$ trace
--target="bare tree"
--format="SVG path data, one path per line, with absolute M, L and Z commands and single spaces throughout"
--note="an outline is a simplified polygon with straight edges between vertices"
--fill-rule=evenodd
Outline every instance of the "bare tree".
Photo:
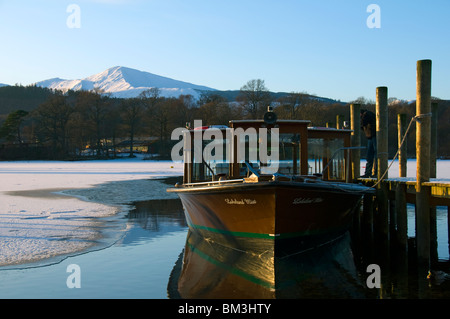
M 237 108 L 232 107 L 233 104 L 228 102 L 226 99 L 219 95 L 213 93 L 209 95 L 202 95 L 201 103 L 199 101 L 199 107 L 196 111 L 195 118 L 201 118 L 204 122 L 205 125 L 228 125 L 229 121 L 231 120 L 240 118 L 241 116 L 236 114 Z
M 267 105 L 271 103 L 271 98 L 269 90 L 266 88 L 264 80 L 258 79 L 254 79 L 247 82 L 240 90 L 240 94 L 238 98 L 243 104 L 244 108 L 248 114 L 252 118 L 257 118 L 258 116 L 262 116 L 265 111 Z
M 133 158 L 134 137 L 140 126 L 142 117 L 144 111 L 144 107 L 141 99 L 135 98 L 133 99 L 127 99 L 122 102 L 121 108 L 121 112 L 124 125 L 129 135 L 130 141 L 130 152 L 129 156 Z
M 285 113 L 285 117 L 291 119 L 298 119 L 300 115 L 301 106 L 302 108 L 312 101 L 311 100 L 310 95 L 305 92 L 292 92 L 287 95 L 282 97 L 278 101 L 283 109 L 288 111 L 283 113 Z
M 106 120 L 106 116 L 111 104 L 107 95 L 104 95 L 102 91 L 97 89 L 93 91 L 84 91 L 79 94 L 76 107 L 83 112 L 91 132 L 92 139 L 95 145 L 97 156 L 101 156 L 103 148 L 102 145 L 102 140 L 106 138 L 105 134 Z
M 67 156 L 68 144 L 68 123 L 73 112 L 73 108 L 68 104 L 65 98 L 62 94 L 55 94 L 37 108 L 33 113 L 34 116 L 37 121 L 37 137 L 39 141 L 44 143 L 48 141 L 51 143 L 53 155 L 56 158 L 61 158 Z
M 147 108 L 151 109 L 157 104 L 160 99 L 160 89 L 156 87 L 154 87 L 139 93 L 139 98 L 146 104 Z

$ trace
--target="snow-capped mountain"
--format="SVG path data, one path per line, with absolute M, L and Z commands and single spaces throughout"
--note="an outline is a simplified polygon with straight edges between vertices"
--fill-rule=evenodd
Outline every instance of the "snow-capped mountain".
M 137 97 L 141 92 L 155 87 L 160 89 L 161 96 L 168 97 L 177 97 L 182 94 L 186 95 L 189 94 L 195 97 L 199 97 L 199 91 L 208 90 L 215 90 L 205 86 L 197 85 L 177 80 L 130 68 L 117 66 L 106 70 L 100 73 L 92 75 L 84 79 L 72 80 L 68 80 L 57 78 L 50 79 L 35 83 L 38 86 L 65 91 L 70 90 L 92 90 L 96 87 L 106 93 L 111 93 L 112 97 L 124 98 Z
M 7 84 L 0 83 L 0 87 L 6 86 L 10 86 Z

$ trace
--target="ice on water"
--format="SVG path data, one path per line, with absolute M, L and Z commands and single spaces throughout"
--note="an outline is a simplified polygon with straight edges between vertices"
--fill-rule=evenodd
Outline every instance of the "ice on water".
M 28 162 L 0 162 L 0 266 L 10 266 L 64 255 L 85 250 L 98 244 L 99 240 L 104 237 L 106 229 L 118 233 L 125 229 L 125 223 L 114 221 L 114 217 L 130 208 L 128 204 L 137 201 L 166 198 L 177 196 L 166 192 L 167 185 L 154 179 L 158 177 L 177 176 L 182 175 L 182 163 L 174 163 L 170 161 L 150 161 L 136 158 L 103 161 L 57 162 L 34 161 Z M 450 181 L 450 161 L 438 161 L 438 176 L 444 180 Z M 408 164 L 408 177 L 415 177 L 415 161 L 411 160 Z M 394 163 L 389 172 L 389 177 L 398 176 L 398 165 Z M 362 171 L 365 164 L 363 160 L 361 166 Z
M 127 210 L 127 204 L 137 201 L 164 198 L 175 195 L 165 192 L 167 185 L 153 178 L 168 176 L 182 175 L 182 164 L 165 161 L 147 161 L 140 158 L 105 161 L 63 162 L 43 162 L 39 161 L 23 162 L 0 162 L 0 266 L 19 264 L 41 260 L 85 250 L 98 244 L 106 230 L 117 227 L 116 232 L 121 232 L 126 225 L 112 222 L 119 212 Z

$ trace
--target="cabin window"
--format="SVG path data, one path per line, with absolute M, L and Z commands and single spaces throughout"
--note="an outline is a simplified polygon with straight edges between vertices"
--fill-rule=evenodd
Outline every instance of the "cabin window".
M 223 131 L 217 130 L 212 135 L 212 129 L 211 132 L 203 133 L 202 139 L 196 139 L 194 143 L 194 150 L 192 156 L 192 177 L 191 181 L 194 182 L 213 181 L 218 179 L 227 175 L 229 171 L 229 142 L 225 139 L 225 135 Z M 207 133 L 211 133 L 211 139 L 205 139 Z
M 345 140 L 336 138 L 335 139 L 329 138 L 308 138 L 308 168 L 309 174 L 323 174 L 324 179 L 331 180 L 345 180 L 345 153 L 343 149 Z
M 241 153 L 245 150 L 245 155 L 238 154 L 237 158 L 240 159 L 239 172 L 239 176 L 247 176 L 251 174 L 244 161 L 248 162 L 259 174 L 273 174 L 277 173 L 289 175 L 295 174 L 299 174 L 301 166 L 300 161 L 300 152 L 301 148 L 300 138 L 300 134 L 268 134 L 266 139 L 255 133 L 240 136 Z M 272 141 L 273 138 L 278 138 L 278 143 Z
M 280 134 L 279 166 L 278 173 L 291 175 L 293 174 L 297 175 L 301 170 L 300 154 L 301 148 L 301 143 L 300 134 L 288 134 Z

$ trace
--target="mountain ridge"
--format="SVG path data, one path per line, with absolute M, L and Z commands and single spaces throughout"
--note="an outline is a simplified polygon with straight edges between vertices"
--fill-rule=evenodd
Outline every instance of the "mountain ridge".
M 198 85 L 187 82 L 177 80 L 147 72 L 121 66 L 115 66 L 99 73 L 91 75 L 85 78 L 73 80 L 63 79 L 57 77 L 34 83 L 37 86 L 58 90 L 66 91 L 71 90 L 91 90 L 98 89 L 114 97 L 121 98 L 129 98 L 136 97 L 144 91 L 155 87 L 159 89 L 162 97 L 177 97 L 182 94 L 190 94 L 197 98 L 200 95 L 199 91 L 215 91 L 215 89 L 206 86 Z
M 30 84 L 39 87 L 66 92 L 69 90 L 79 91 L 80 90 L 90 90 L 98 89 L 114 98 L 131 98 L 138 97 L 142 92 L 155 87 L 159 89 L 161 97 L 169 98 L 173 97 L 177 98 L 181 95 L 191 95 L 198 100 L 203 93 L 208 92 L 222 96 L 229 102 L 235 101 L 240 94 L 240 90 L 217 90 L 213 88 L 205 86 L 177 80 L 148 72 L 121 66 L 115 66 L 100 72 L 81 79 L 65 79 L 56 77 Z M 325 103 L 345 103 L 338 100 L 306 94 L 312 99 L 316 99 Z M 285 92 L 269 92 L 274 99 L 290 94 Z

